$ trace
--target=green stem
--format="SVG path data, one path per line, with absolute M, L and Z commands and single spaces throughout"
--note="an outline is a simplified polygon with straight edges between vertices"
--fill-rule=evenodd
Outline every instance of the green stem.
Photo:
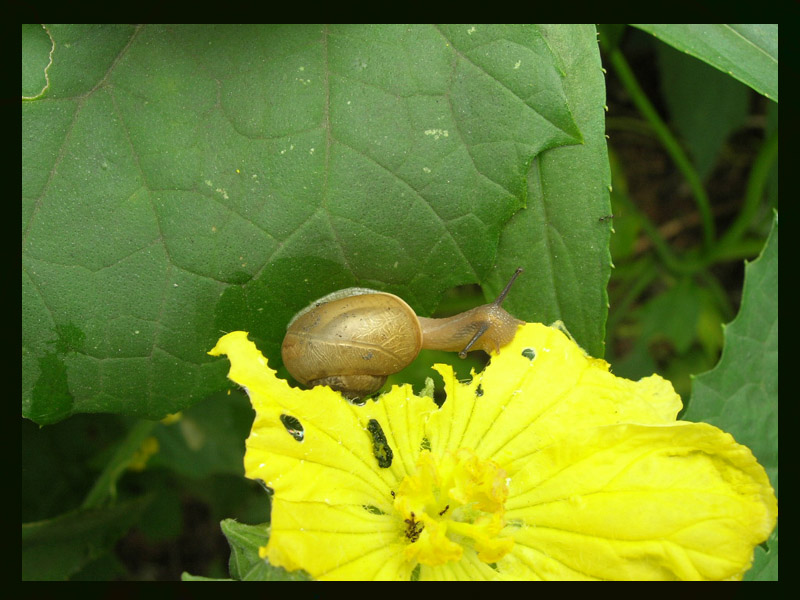
M 609 59 L 622 83 L 630 95 L 634 103 L 642 114 L 650 123 L 654 131 L 677 167 L 681 172 L 692 190 L 697 206 L 702 218 L 705 247 L 710 250 L 716 234 L 714 221 L 709 199 L 697 172 L 679 144 L 659 115 L 639 85 L 623 54 L 617 47 L 609 51 Z
M 82 503 L 82 508 L 91 508 L 103 505 L 107 499 L 116 497 L 116 483 L 123 474 L 146 438 L 151 434 L 157 422 L 151 421 L 139 421 L 128 433 L 126 437 L 118 447 Z

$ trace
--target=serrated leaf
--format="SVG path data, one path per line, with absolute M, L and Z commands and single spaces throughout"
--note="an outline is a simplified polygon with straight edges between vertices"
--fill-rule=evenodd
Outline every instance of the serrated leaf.
M 608 197 L 601 171 L 582 169 L 581 162 L 601 164 L 605 157 L 602 104 L 604 93 L 593 27 L 473 26 L 390 26 L 47 26 L 54 45 L 49 88 L 39 100 L 23 102 L 23 415 L 45 425 L 79 412 L 112 412 L 156 419 L 184 408 L 224 386 L 224 365 L 204 355 L 223 330 L 248 329 L 276 365 L 286 322 L 298 309 L 332 290 L 358 284 L 399 293 L 421 314 L 433 312 L 443 292 L 457 284 L 483 281 L 497 262 L 502 280 L 522 263 L 537 291 L 551 298 L 568 299 L 585 273 L 574 265 L 589 265 L 593 301 L 574 297 L 588 333 L 564 319 L 590 352 L 601 344 L 604 313 L 602 273 L 609 267 L 601 232 L 581 247 Z M 535 160 L 543 151 L 563 146 L 587 149 L 586 157 L 551 173 Z M 503 226 L 527 203 L 537 227 L 497 248 Z M 566 174 L 588 194 L 550 194 L 545 213 L 531 188 L 550 192 Z M 516 294 L 516 307 L 541 306 L 532 284 Z M 573 232 L 566 224 L 588 204 L 596 207 Z M 564 224 L 542 245 L 540 236 L 562 211 Z M 561 290 L 560 274 L 565 259 L 570 287 Z
M 229 568 L 232 577 L 238 580 L 249 581 L 299 581 L 308 580 L 308 576 L 303 571 L 288 572 L 283 568 L 271 565 L 268 561 L 259 557 L 258 548 L 267 544 L 269 537 L 269 524 L 246 525 L 231 519 L 227 519 L 221 522 L 221 527 L 230 545 L 231 553 Z
M 771 233 L 759 258 L 746 265 L 742 301 L 739 314 L 725 329 L 723 353 L 717 366 L 713 370 L 694 378 L 692 396 L 685 416 L 687 420 L 708 422 L 730 432 L 738 442 L 748 446 L 768 473 L 772 486 L 778 496 L 778 220 L 776 215 Z M 762 550 L 755 551 L 760 570 L 777 572 L 777 546 L 769 548 L 769 562 L 775 561 L 773 566 L 766 565 Z
M 700 59 L 751 87 L 758 92 L 778 103 L 778 24 L 634 24 L 632 25 L 650 33 L 670 45 Z
M 754 561 L 753 565 L 746 575 L 744 579 L 748 581 L 778 581 L 779 577 L 779 562 L 778 558 L 779 550 L 779 525 L 777 525 L 765 544 L 756 549 L 754 556 Z

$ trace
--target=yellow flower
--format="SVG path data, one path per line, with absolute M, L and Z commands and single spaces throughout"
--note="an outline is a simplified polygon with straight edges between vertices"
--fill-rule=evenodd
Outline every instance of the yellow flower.
M 527 323 L 484 371 L 465 383 L 457 381 L 450 366 L 434 366 L 444 379 L 447 398 L 440 409 L 431 398 L 415 396 L 406 384 L 360 406 L 348 402 L 328 388 L 296 389 L 279 379 L 244 331 L 223 336 L 210 354 L 226 354 L 231 362 L 230 378 L 247 389 L 256 414 L 245 457 L 246 476 L 262 481 L 274 491 L 270 539 L 260 555 L 287 570 L 303 569 L 317 579 L 449 580 L 514 579 L 702 580 L 739 579 L 751 565 L 754 547 L 768 538 L 777 518 L 777 502 L 765 472 L 747 448 L 736 443 L 730 435 L 708 424 L 675 421 L 682 404 L 669 383 L 656 375 L 634 382 L 610 375 L 606 362 L 589 357 L 558 329 Z

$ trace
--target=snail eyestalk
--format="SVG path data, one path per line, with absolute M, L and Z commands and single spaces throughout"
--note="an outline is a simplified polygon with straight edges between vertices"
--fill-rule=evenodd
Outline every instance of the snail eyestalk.
M 484 323 L 467 344 L 459 353 L 459 358 L 466 358 L 467 354 L 480 337 L 489 329 L 489 323 Z
M 523 267 L 518 267 L 505 287 L 493 303 L 496 306 L 500 306 L 505 299 L 517 277 L 523 272 Z
M 485 306 L 490 306 L 499 309 L 503 301 L 504 301 L 516 279 L 523 271 L 523 267 L 518 267 L 507 284 L 492 304 Z M 466 345 L 459 353 L 460 358 L 466 358 L 467 354 L 480 337 L 484 335 L 490 327 L 492 323 L 488 321 L 482 324 L 482 325 Z

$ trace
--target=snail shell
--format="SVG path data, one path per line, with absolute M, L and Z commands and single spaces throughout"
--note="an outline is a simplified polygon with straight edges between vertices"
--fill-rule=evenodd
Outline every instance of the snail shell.
M 385 382 L 388 374 L 398 372 L 414 360 L 422 346 L 422 333 L 414 310 L 398 296 L 364 288 L 348 288 L 325 296 L 302 311 L 290 322 L 281 350 L 283 360 L 293 377 L 306 386 L 328 385 L 353 397 L 361 397 L 377 391 Z

